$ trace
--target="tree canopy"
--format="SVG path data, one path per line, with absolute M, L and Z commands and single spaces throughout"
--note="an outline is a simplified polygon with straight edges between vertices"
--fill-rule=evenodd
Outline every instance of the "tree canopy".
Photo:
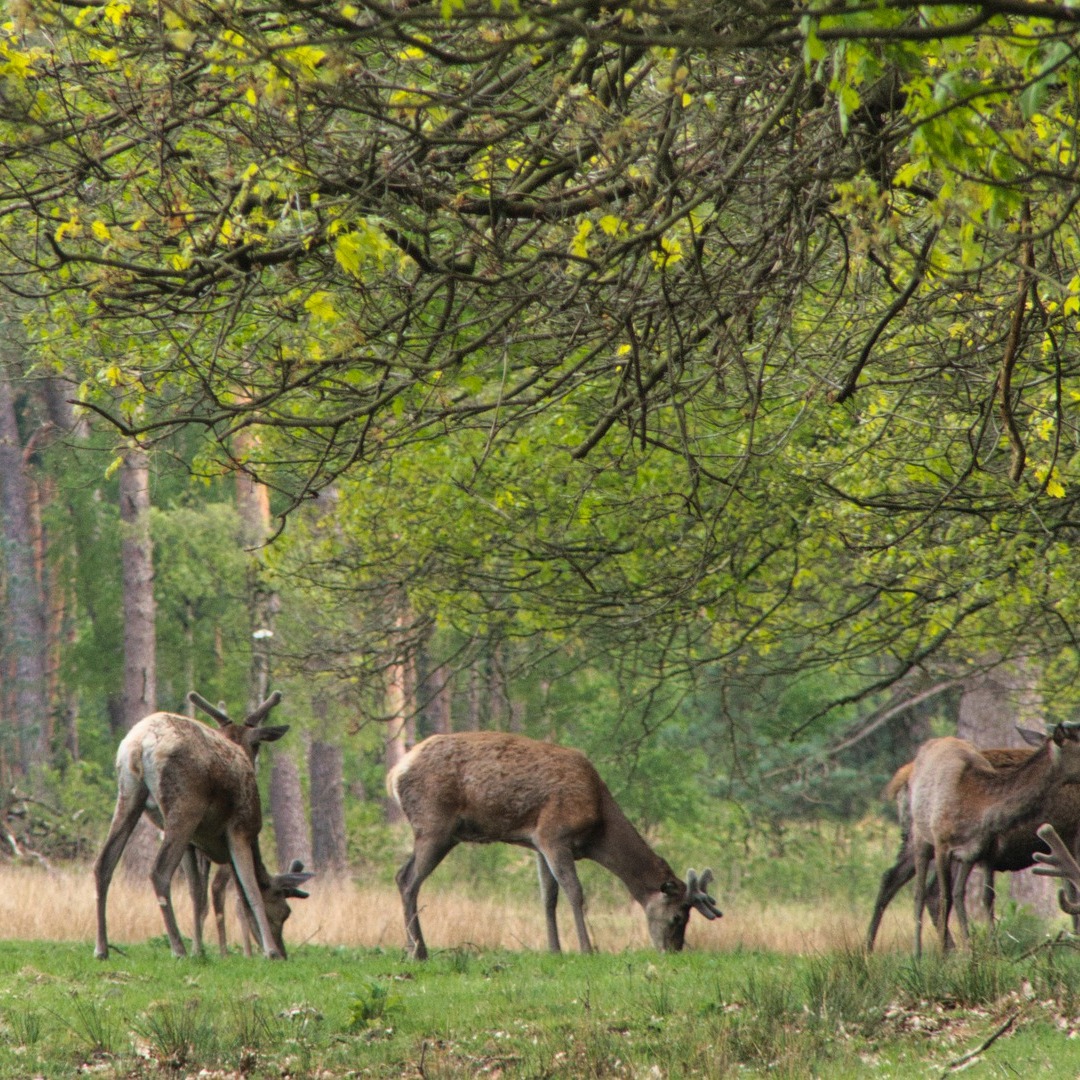
M 272 486 L 283 517 L 325 492 L 330 510 L 295 527 L 299 566 L 318 585 L 403 589 L 419 623 L 477 628 L 501 618 L 511 633 L 588 634 L 623 648 L 644 646 L 665 671 L 693 662 L 771 657 L 776 670 L 840 669 L 861 676 L 856 695 L 883 688 L 911 671 L 986 656 L 1036 656 L 1063 702 L 1074 677 L 1077 401 L 1080 252 L 1076 228 L 1079 11 L 1066 3 L 583 3 L 444 0 L 440 3 L 51 0 L 8 3 L 0 44 L 0 272 L 11 291 L 34 300 L 27 322 L 38 364 L 74 374 L 81 402 L 129 438 L 150 444 L 182 426 L 205 432 L 197 469 L 243 468 Z

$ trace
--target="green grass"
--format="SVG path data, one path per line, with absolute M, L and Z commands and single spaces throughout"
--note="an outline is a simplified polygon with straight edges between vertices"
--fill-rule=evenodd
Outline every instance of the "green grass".
M 298 948 L 287 964 L 231 957 L 176 961 L 161 938 L 99 963 L 89 945 L 5 942 L 0 954 L 0 1077 L 347 1077 L 459 1077 L 489 1075 L 524 1077 L 937 1077 L 1012 1021 L 967 1072 L 975 1076 L 1076 1077 L 1080 1063 L 1080 954 L 1068 947 L 1005 951 L 984 941 L 974 957 L 926 957 L 918 966 L 905 955 L 846 953 L 805 957 L 746 951 L 663 956 L 649 952 L 591 956 L 448 950 L 419 965 L 395 951 Z

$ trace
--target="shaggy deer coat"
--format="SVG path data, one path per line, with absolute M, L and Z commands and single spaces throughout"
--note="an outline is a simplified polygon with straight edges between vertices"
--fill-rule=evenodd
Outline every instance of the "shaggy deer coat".
M 279 739 L 288 728 L 247 727 L 228 736 L 186 717 L 159 711 L 138 722 L 125 737 L 117 750 L 118 798 L 109 834 L 94 868 L 97 897 L 97 958 L 106 959 L 109 951 L 106 926 L 107 893 L 115 867 L 142 813 L 146 812 L 165 834 L 150 875 L 174 956 L 186 955 L 171 902 L 171 880 L 181 861 L 188 857 L 193 868 L 192 845 L 216 863 L 231 863 L 259 933 L 266 957 L 285 958 L 282 927 L 290 912 L 286 898 L 307 896 L 297 886 L 312 875 L 280 875 L 272 878 L 263 864 L 257 839 L 262 825 L 260 798 L 252 759 L 259 742 Z
M 1064 783 L 1051 789 L 1044 805 L 1030 820 L 993 837 L 991 847 L 982 866 L 986 874 L 984 902 L 988 915 L 992 918 L 994 897 L 993 874 L 1000 872 L 1013 872 L 1028 869 L 1036 862 L 1038 852 L 1046 853 L 1050 850 L 1037 834 L 1033 822 L 1041 820 L 1052 824 L 1070 849 L 1076 851 L 1080 842 L 1080 783 Z M 866 937 L 866 949 L 872 952 L 884 913 L 897 894 L 916 875 L 910 832 L 910 796 L 908 785 L 914 762 L 909 762 L 898 769 L 883 792 L 883 798 L 896 803 L 901 829 L 901 844 L 895 863 L 883 873 Z M 1011 769 L 1030 758 L 1034 751 L 1028 747 L 982 748 L 980 752 L 996 769 Z M 932 883 L 928 880 L 926 902 L 937 922 L 936 874 Z M 1074 926 L 1080 921 L 1075 915 Z
M 428 956 L 416 910 L 419 886 L 458 842 L 507 842 L 536 850 L 550 951 L 561 951 L 555 915 L 559 889 L 565 892 L 572 909 L 581 951 L 593 951 L 584 916 L 584 899 L 574 860 L 592 858 L 620 878 L 646 913 L 650 936 L 658 949 L 677 951 L 683 947 L 685 930 L 692 907 L 711 920 L 721 914 L 706 891 L 712 875 L 705 870 L 700 878 L 691 870 L 685 884 L 632 826 L 587 758 L 578 751 L 510 734 L 478 732 L 431 736 L 413 748 L 387 775 L 387 789 L 402 809 L 414 832 L 414 851 L 397 875 L 410 953 L 418 959 Z
M 915 956 L 921 955 L 921 930 L 929 863 L 932 856 L 941 888 L 941 909 L 938 921 L 938 933 L 942 948 L 947 948 L 949 911 L 955 903 L 962 944 L 967 945 L 969 940 L 965 895 L 967 881 L 974 863 L 987 860 L 995 837 L 1039 815 L 1051 791 L 1063 783 L 1080 780 L 1080 735 L 1075 724 L 1059 724 L 1027 760 L 1010 770 L 997 770 L 971 743 L 951 737 L 928 740 L 919 750 L 910 777 L 911 831 L 915 868 Z M 959 864 L 955 879 L 950 872 L 953 859 Z

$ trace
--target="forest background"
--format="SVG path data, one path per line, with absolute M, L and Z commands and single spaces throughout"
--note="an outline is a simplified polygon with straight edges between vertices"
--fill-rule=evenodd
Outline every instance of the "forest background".
M 1015 723 L 1076 717 L 1080 238 L 1077 233 L 1080 12 L 1068 3 L 581 3 L 444 0 L 440 3 L 4 0 L 0 44 L 0 492 L 3 504 L 0 725 L 5 857 L 82 858 L 100 842 L 113 801 L 112 756 L 124 729 L 155 708 L 182 710 L 190 688 L 238 713 L 280 688 L 292 734 L 269 753 L 268 804 L 279 855 L 334 871 L 381 854 L 361 849 L 386 813 L 381 776 L 411 742 L 433 731 L 501 727 L 584 748 L 642 828 L 680 821 L 718 849 L 799 819 L 859 820 L 920 738 L 954 729 L 1002 745 Z

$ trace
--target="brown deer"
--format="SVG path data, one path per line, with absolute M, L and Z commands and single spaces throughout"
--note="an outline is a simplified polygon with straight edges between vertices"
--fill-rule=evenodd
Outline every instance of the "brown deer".
M 914 762 L 909 762 L 898 769 L 883 792 L 884 799 L 895 800 L 901 829 L 901 846 L 895 863 L 883 873 L 866 937 L 866 950 L 872 952 L 885 910 L 897 894 L 915 876 L 914 861 L 910 835 L 910 809 L 908 783 Z M 981 865 L 985 875 L 983 904 L 992 922 L 995 898 L 993 875 L 998 872 L 1014 872 L 1030 868 L 1035 861 L 1035 853 L 1048 850 L 1036 834 L 1031 822 L 1025 822 L 993 838 L 992 848 Z M 1080 784 L 1065 783 L 1051 789 L 1041 813 L 1036 814 L 1034 820 L 1041 818 L 1052 824 L 1074 852 L 1080 845 Z M 1025 747 L 981 748 L 979 752 L 997 769 L 1010 769 L 1029 759 L 1034 751 Z M 928 875 L 927 905 L 937 923 L 937 879 Z M 1044 737 L 1041 733 L 1019 728 L 1020 735 L 1034 745 L 1040 745 Z M 1080 917 L 1074 916 L 1074 927 L 1080 926 Z
M 269 875 L 262 861 L 257 838 L 261 827 L 261 805 L 253 764 L 259 743 L 280 739 L 288 727 L 261 727 L 261 722 L 281 698 L 275 693 L 240 724 L 234 724 L 218 709 L 220 732 L 187 717 L 165 712 L 156 712 L 134 725 L 117 750 L 118 798 L 108 837 L 94 867 L 97 896 L 97 958 L 107 959 L 109 950 L 106 927 L 107 893 L 116 864 L 142 813 L 146 812 L 165 834 L 150 875 L 174 956 L 186 955 L 171 903 L 171 879 L 182 860 L 192 883 L 196 877 L 194 849 L 204 852 L 214 863 L 231 863 L 258 931 L 267 958 L 286 958 L 281 928 L 289 915 L 288 897 L 306 897 L 299 887 L 311 874 Z M 214 708 L 194 694 L 189 699 L 214 716 Z M 201 950 L 201 926 L 195 947 Z
M 208 910 L 208 899 L 211 895 L 220 956 L 228 956 L 225 908 L 225 898 L 229 883 L 236 881 L 231 862 L 219 865 L 211 883 L 209 856 L 190 845 L 181 863 L 188 881 L 194 917 L 193 948 L 198 955 L 204 954 L 203 927 Z M 228 715 L 222 701 L 215 707 L 193 690 L 188 696 L 189 701 L 219 724 L 221 734 L 240 745 L 255 764 L 262 740 L 252 740 L 246 730 L 258 726 L 282 698 L 279 692 L 274 693 L 240 724 L 234 723 Z M 288 872 L 272 878 L 282 900 L 291 897 L 308 897 L 306 892 L 294 891 L 314 874 L 303 875 L 303 861 L 293 859 Z M 252 954 L 251 938 L 259 935 L 250 909 L 242 889 L 237 888 L 237 908 L 243 954 L 249 958 Z
M 1051 792 L 1062 783 L 1080 781 L 1080 735 L 1077 724 L 1058 724 L 1034 753 L 1011 769 L 998 769 L 969 742 L 951 737 L 928 740 L 918 751 L 910 776 L 911 840 L 915 869 L 915 956 L 921 956 L 922 915 L 926 900 L 927 873 L 932 855 L 942 893 L 937 929 L 942 948 L 948 947 L 948 923 L 951 907 L 955 904 L 962 945 L 969 943 L 965 890 L 972 867 L 990 857 L 996 837 L 1039 816 Z M 957 862 L 957 872 L 953 877 L 950 863 Z
M 402 809 L 414 832 L 414 851 L 396 876 L 403 904 L 409 950 L 414 959 L 428 956 L 417 913 L 417 896 L 423 882 L 458 842 L 507 842 L 536 850 L 549 949 L 561 951 L 555 915 L 559 888 L 565 892 L 572 908 L 581 952 L 593 951 L 585 922 L 582 890 L 575 868 L 575 860 L 589 857 L 619 877 L 645 911 L 651 939 L 662 952 L 681 950 L 691 908 L 711 920 L 722 915 L 707 892 L 713 873 L 689 871 L 685 884 L 650 847 L 624 815 L 593 766 L 581 752 L 512 734 L 473 732 L 431 736 L 411 749 L 387 775 L 387 790 Z

